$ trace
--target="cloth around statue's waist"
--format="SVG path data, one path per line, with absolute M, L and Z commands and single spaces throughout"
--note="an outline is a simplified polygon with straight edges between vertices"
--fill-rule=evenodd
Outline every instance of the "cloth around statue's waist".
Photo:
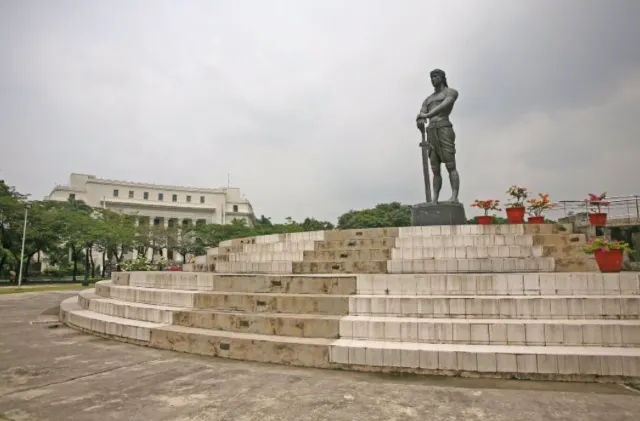
M 436 129 L 448 127 L 452 127 L 453 126 L 450 120 L 446 119 L 446 120 L 430 121 L 426 129 Z

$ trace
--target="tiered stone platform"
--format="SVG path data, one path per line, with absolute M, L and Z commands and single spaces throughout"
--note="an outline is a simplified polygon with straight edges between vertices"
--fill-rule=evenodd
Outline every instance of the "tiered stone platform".
M 451 226 L 313 232 L 254 237 L 223 242 L 180 272 L 139 272 L 114 274 L 112 281 L 104 281 L 61 304 L 61 319 L 70 326 L 97 335 L 158 348 L 228 358 L 314 367 L 492 377 L 594 381 L 623 381 L 640 377 L 640 282 L 638 273 L 598 274 L 595 263 L 580 251 L 586 239 L 582 235 L 560 232 L 552 225 Z

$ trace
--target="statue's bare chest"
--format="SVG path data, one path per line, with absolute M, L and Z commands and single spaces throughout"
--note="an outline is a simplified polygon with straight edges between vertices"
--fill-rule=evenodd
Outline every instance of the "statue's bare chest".
M 426 99 L 426 107 L 428 111 L 432 109 L 444 101 L 446 95 L 444 91 L 443 92 L 439 92 L 431 95 Z

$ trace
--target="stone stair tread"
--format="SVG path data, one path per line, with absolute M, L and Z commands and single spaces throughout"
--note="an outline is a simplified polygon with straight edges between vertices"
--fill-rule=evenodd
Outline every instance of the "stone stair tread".
M 61 304 L 61 309 L 82 317 L 111 323 L 146 328 L 155 328 L 167 325 L 165 324 L 118 317 L 104 314 L 81 308 L 77 301 L 77 297 L 73 297 L 62 302 Z
M 569 347 L 565 346 L 535 346 L 513 345 L 485 345 L 463 344 L 436 344 L 430 343 L 377 341 L 369 340 L 347 339 L 342 338 L 334 341 L 331 345 L 335 347 L 346 347 L 401 350 L 473 353 L 504 354 L 538 354 L 588 356 L 608 356 L 631 357 L 640 357 L 640 348 L 616 347 L 574 346 Z
M 158 328 L 160 330 L 193 335 L 197 335 L 220 338 L 252 340 L 257 341 L 263 341 L 281 343 L 308 345 L 321 345 L 328 346 L 335 342 L 335 339 L 321 338 L 312 338 L 272 335 L 264 334 L 244 333 L 238 332 L 217 330 L 170 325 L 166 325 Z
M 469 294 L 461 295 L 452 294 L 424 295 L 410 295 L 362 294 L 356 294 L 349 297 L 358 298 L 382 298 L 405 299 L 475 299 L 479 300 L 492 299 L 572 299 L 640 299 L 640 295 L 627 294 L 623 295 L 606 295 L 602 294 L 594 295 L 583 294 L 577 295 L 494 295 L 473 295 Z
M 376 316 L 354 315 L 342 316 L 341 321 L 351 321 L 355 322 L 365 320 L 369 322 L 417 323 L 434 323 L 438 324 L 447 323 L 474 324 L 540 324 L 544 325 L 549 324 L 584 325 L 613 325 L 640 326 L 640 319 L 487 319 L 479 318 L 475 319 L 459 318 L 431 318 L 392 316 Z
M 326 263 L 344 263 L 344 260 L 301 260 L 294 263 L 321 263 L 319 264 Z M 352 259 L 348 261 L 351 262 L 382 262 L 386 263 L 391 259 L 370 259 L 364 260 Z M 319 250 L 324 252 L 326 252 L 323 250 Z
M 91 300 L 95 300 L 99 302 L 122 306 L 123 305 L 130 307 L 137 308 L 153 309 L 157 310 L 172 311 L 187 311 L 193 309 L 186 307 L 170 306 L 159 304 L 154 304 L 135 302 L 127 301 L 118 299 L 108 298 L 102 297 L 94 294 L 91 296 L 83 295 L 83 297 Z
M 187 311 L 194 313 L 219 314 L 241 316 L 272 318 L 304 319 L 314 320 L 318 319 L 327 320 L 340 320 L 344 319 L 344 315 L 311 314 L 307 313 L 288 313 L 266 312 L 249 312 L 233 310 L 205 309 L 197 309 L 184 309 Z
M 235 296 L 250 295 L 271 296 L 276 297 L 284 296 L 312 298 L 317 297 L 350 297 L 355 295 L 335 294 L 315 294 L 285 293 L 257 292 L 220 291 L 212 290 L 191 290 L 169 289 L 134 286 L 127 286 L 113 285 L 112 288 L 119 288 L 136 289 L 153 292 L 166 292 L 187 293 L 191 293 L 197 295 L 233 295 Z M 95 298 L 106 298 L 98 296 Z
M 134 285 L 122 285 L 106 284 L 109 288 L 118 289 L 124 289 L 144 291 L 154 292 L 175 293 L 183 293 L 196 294 L 200 292 L 209 292 L 206 290 L 189 289 L 169 288 L 164 288 L 150 287 Z M 100 298 L 105 298 L 104 296 Z
M 108 315 L 88 310 L 83 309 L 81 310 L 73 310 L 74 314 L 85 317 L 112 323 L 128 325 L 139 327 L 152 328 L 163 326 L 166 324 L 138 320 L 134 319 L 122 318 Z
M 258 273 L 236 272 L 212 272 L 210 273 L 216 276 L 239 276 L 244 277 L 248 276 L 273 277 L 291 277 L 295 278 L 300 277 L 324 277 L 328 278 L 343 277 L 348 278 L 353 277 L 357 274 L 326 273 L 314 274 L 303 274 L 281 273 Z

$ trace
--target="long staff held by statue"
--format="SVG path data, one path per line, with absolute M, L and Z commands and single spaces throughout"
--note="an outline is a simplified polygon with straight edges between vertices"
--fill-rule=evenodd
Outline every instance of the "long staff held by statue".
M 423 120 L 418 123 L 418 129 L 420 130 L 422 138 L 422 142 L 418 145 L 421 147 L 422 151 L 423 168 L 425 188 L 426 199 L 426 203 L 431 203 L 432 199 L 431 186 L 429 168 L 429 145 L 426 141 L 426 133 L 425 124 Z

